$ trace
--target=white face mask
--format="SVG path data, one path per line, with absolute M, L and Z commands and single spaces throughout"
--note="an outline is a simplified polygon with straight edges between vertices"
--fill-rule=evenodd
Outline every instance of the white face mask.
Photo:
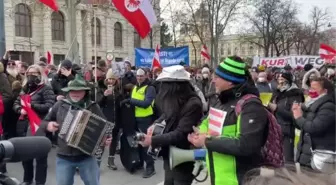
M 267 79 L 263 77 L 259 77 L 258 80 L 258 82 L 266 82 L 267 80 Z
M 327 71 L 328 78 L 329 77 L 335 74 L 335 70 L 334 70 L 330 68 L 328 68 Z
M 209 75 L 210 74 L 205 73 L 203 74 L 202 75 L 204 79 L 208 79 Z

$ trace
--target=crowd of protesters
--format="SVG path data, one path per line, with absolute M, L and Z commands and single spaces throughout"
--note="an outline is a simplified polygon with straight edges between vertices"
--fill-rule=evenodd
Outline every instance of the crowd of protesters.
M 180 63 L 191 75 L 190 82 L 202 105 L 202 114 L 206 115 L 210 107 L 220 101 L 225 105 L 236 97 L 236 92 L 259 95 L 259 93 L 271 93 L 271 98 L 266 107 L 273 113 L 282 129 L 284 154 L 286 163 L 291 164 L 297 162 L 302 166 L 313 169 L 311 162 L 312 152 L 311 148 L 331 151 L 335 151 L 335 66 L 324 66 L 318 69 L 309 64 L 302 67 L 293 68 L 288 65 L 283 68 L 273 68 L 265 66 L 247 67 L 239 57 L 232 57 L 213 69 L 208 64 L 200 68 L 192 68 Z M 118 138 L 122 129 L 123 119 L 121 111 L 121 105 L 129 103 L 137 107 L 148 107 L 153 102 L 163 85 L 157 79 L 162 72 L 162 68 L 149 69 L 132 67 L 131 62 L 125 61 L 125 74 L 118 76 L 113 73 L 111 63 L 101 60 L 95 65 L 91 63 L 80 65 L 68 60 L 63 60 L 58 67 L 47 63 L 47 59 L 43 57 L 32 65 L 23 62 L 11 60 L 7 52 L 0 63 L 0 93 L 2 100 L 2 104 L 0 108 L 1 134 L 4 139 L 30 135 L 27 113 L 23 108 L 22 95 L 29 95 L 31 99 L 31 107 L 42 120 L 56 102 L 65 99 L 70 95 L 63 89 L 68 87 L 69 82 L 75 80 L 75 76 L 81 76 L 84 80 L 90 92 L 87 98 L 99 105 L 106 119 L 116 124 L 112 134 L 112 142 L 109 147 L 109 156 L 107 164 L 111 170 L 118 170 L 115 161 L 115 156 L 118 152 Z M 47 180 L 47 156 L 36 160 L 35 180 L 37 185 L 44 185 Z M 146 164 L 143 177 L 148 178 L 155 174 L 154 161 L 151 157 L 146 155 L 148 145 L 144 144 L 140 169 Z M 159 117 L 157 112 L 152 110 L 152 114 L 144 117 L 136 117 L 137 127 L 144 132 L 148 129 L 154 120 Z M 23 162 L 24 173 L 23 178 L 23 185 L 30 185 L 34 180 L 34 169 L 33 160 Z M 132 98 L 132 90 L 146 88 L 144 100 L 136 101 Z M 219 92 L 220 78 L 235 83 L 233 88 L 226 89 L 225 84 Z M 246 73 L 234 74 L 235 70 L 230 71 L 233 65 L 244 66 Z M 47 131 L 46 135 L 56 146 L 58 138 L 55 133 Z M 250 117 L 250 121 L 257 120 L 264 123 L 262 110 L 257 116 Z M 248 170 L 256 167 L 252 161 L 246 163 L 249 168 L 243 169 L 244 173 Z M 254 113 L 262 107 L 251 105 L 249 109 Z M 296 130 L 301 130 L 297 146 L 295 142 Z M 198 145 L 195 138 L 188 138 L 191 144 Z M 244 129 L 257 130 L 263 128 L 253 128 L 247 125 Z M 242 90 L 241 81 L 249 84 Z M 257 156 L 251 153 L 246 159 L 252 159 Z M 6 166 L 2 165 L 1 172 L 6 173 Z M 232 156 L 237 156 L 236 151 L 230 151 Z M 212 147 L 219 147 L 218 144 L 212 143 Z M 171 176 L 168 182 L 176 177 Z M 255 138 L 261 142 L 263 138 Z M 239 177 L 239 183 L 243 180 Z M 234 115 L 231 119 L 235 121 Z M 235 77 L 227 77 L 231 75 Z

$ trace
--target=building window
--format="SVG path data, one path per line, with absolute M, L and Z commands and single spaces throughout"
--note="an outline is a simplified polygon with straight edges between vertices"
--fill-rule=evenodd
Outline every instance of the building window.
M 238 53 L 238 48 L 236 46 L 234 50 L 234 55 L 237 55 Z
M 221 47 L 220 51 L 221 55 L 224 55 L 224 49 L 222 44 Z
M 137 48 L 141 47 L 141 39 L 138 33 L 139 32 L 134 31 L 134 47 Z
M 249 51 L 249 55 L 253 55 L 253 50 L 255 49 L 251 46 L 250 45 Z
M 231 44 L 228 44 L 228 49 L 227 47 L 228 51 L 227 49 L 228 53 L 227 51 L 228 56 L 231 55 Z
M 15 34 L 16 36 L 25 37 L 32 37 L 32 33 L 31 18 L 31 13 L 29 8 L 28 5 L 24 4 L 21 3 L 21 4 L 16 5 L 15 10 Z
M 95 56 L 92 56 L 92 61 L 94 64 L 95 60 Z M 101 56 L 97 56 L 97 63 L 100 59 L 101 61 Z
M 114 46 L 117 47 L 122 47 L 122 26 L 120 22 L 116 22 L 114 25 Z
M 55 66 L 59 65 L 61 61 L 65 60 L 65 55 L 58 54 L 54 54 L 53 57 L 53 63 Z
M 245 47 L 243 45 L 241 48 L 241 51 L 240 55 L 245 55 Z
M 124 59 L 120 57 L 116 57 L 115 60 L 115 62 L 122 62 L 123 60 Z
M 92 38 L 91 36 L 92 40 L 92 45 L 96 44 L 95 43 L 94 36 L 96 36 L 96 42 L 98 46 L 99 45 L 101 44 L 101 23 L 100 19 L 96 18 L 96 35 L 95 34 L 94 28 L 95 24 L 94 19 L 91 20 L 91 24 Z
M 65 23 L 63 14 L 59 11 L 60 12 L 53 12 L 51 16 L 52 16 L 52 40 L 65 41 Z

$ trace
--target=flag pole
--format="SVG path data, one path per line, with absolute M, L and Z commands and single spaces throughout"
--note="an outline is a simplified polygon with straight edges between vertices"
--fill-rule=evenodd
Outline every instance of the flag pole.
M 97 29 L 96 25 L 97 27 L 97 23 L 96 14 L 95 5 L 93 5 L 93 10 L 94 26 L 94 51 L 95 67 L 95 87 L 98 84 L 97 79 L 97 62 L 98 64 L 97 59 Z M 97 88 L 95 88 L 95 101 L 97 101 L 97 91 L 96 93 Z

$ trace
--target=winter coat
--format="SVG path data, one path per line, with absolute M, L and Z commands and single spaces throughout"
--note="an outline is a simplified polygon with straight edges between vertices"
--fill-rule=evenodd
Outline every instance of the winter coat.
M 69 82 L 74 79 L 74 75 L 72 75 L 72 74 L 67 77 L 64 76 L 59 74 L 55 74 L 52 79 L 51 81 L 51 85 L 55 95 L 65 95 L 66 93 L 62 91 L 62 87 L 63 88 L 67 87 Z
M 98 103 L 101 108 L 103 113 L 108 121 L 112 122 L 119 126 L 120 126 L 121 122 L 121 111 L 120 102 L 121 102 L 123 98 L 119 91 L 116 88 L 115 91 L 113 94 L 107 96 L 103 96 L 101 100 Z M 103 89 L 104 91 L 107 89 Z
M 166 118 L 164 114 L 155 122 L 160 122 L 165 119 L 166 123 L 166 127 L 164 133 L 164 134 L 152 137 L 152 147 L 156 148 L 157 147 L 162 147 L 161 155 L 163 156 L 164 164 L 164 169 L 169 169 L 169 147 L 174 146 L 183 149 L 190 149 L 191 145 L 188 141 L 187 137 L 189 133 L 193 133 L 193 126 L 197 126 L 201 121 L 203 111 L 202 110 L 202 103 L 198 96 L 194 96 L 189 98 L 189 99 L 181 109 L 180 111 L 180 115 L 174 117 Z M 193 163 L 185 163 L 178 166 L 176 168 L 184 170 L 193 170 Z
M 11 84 L 9 82 L 8 78 L 4 71 L 4 67 L 2 63 L 0 62 L 0 93 L 3 99 L 4 104 L 5 104 L 9 103 L 12 99 L 13 93 L 12 95 L 12 91 Z
M 205 145 L 207 152 L 207 163 L 210 179 L 212 185 L 235 185 L 242 184 L 244 175 L 250 170 L 261 166 L 262 162 L 261 150 L 266 141 L 268 131 L 267 126 L 268 122 L 267 113 L 264 107 L 260 101 L 250 100 L 244 103 L 239 120 L 235 112 L 235 106 L 241 97 L 247 94 L 251 94 L 259 96 L 258 90 L 253 86 L 247 85 L 244 87 L 238 86 L 225 91 L 220 94 L 216 103 L 211 105 L 209 113 L 210 115 L 212 107 L 219 115 L 223 115 L 224 119 L 221 137 L 211 137 L 205 140 Z M 201 132 L 209 133 L 210 125 L 209 127 L 209 118 L 203 121 L 200 128 Z M 236 95 L 240 93 L 240 97 Z M 236 129 L 240 127 L 240 131 Z M 216 113 L 211 116 L 217 115 Z M 239 93 L 237 91 L 241 89 Z
M 276 118 L 282 129 L 282 132 L 284 136 L 289 137 L 294 139 L 295 135 L 295 121 L 293 117 L 291 109 L 294 102 L 301 103 L 305 102 L 304 101 L 304 96 L 302 90 L 301 90 L 294 84 L 286 91 L 282 92 L 278 91 L 274 93 L 271 99 L 271 102 L 274 102 L 277 106 L 276 111 L 275 109 L 274 114 Z
M 55 96 L 52 89 L 49 85 L 44 85 L 34 93 L 31 97 L 31 107 L 36 113 L 39 117 L 41 119 L 43 119 L 47 114 L 49 110 L 55 103 Z M 28 125 L 28 120 L 27 116 L 25 116 L 25 120 L 23 122 L 22 120 L 18 122 L 17 129 L 17 133 L 22 136 L 26 134 L 23 133 L 26 133 Z M 22 97 L 18 96 L 14 103 L 13 108 L 13 109 L 19 116 L 21 113 L 21 108 L 22 110 L 21 102 L 21 98 Z M 21 92 L 20 96 L 21 95 L 27 94 L 25 92 Z M 28 136 L 30 134 L 29 130 L 28 132 Z
M 296 159 L 301 165 L 310 166 L 311 158 L 311 148 L 316 149 L 321 149 L 335 151 L 335 139 L 335 104 L 332 99 L 329 95 L 325 95 L 316 100 L 314 103 L 304 110 L 304 115 L 301 117 L 295 120 L 297 126 L 301 129 L 301 133 L 299 141 L 297 150 Z

